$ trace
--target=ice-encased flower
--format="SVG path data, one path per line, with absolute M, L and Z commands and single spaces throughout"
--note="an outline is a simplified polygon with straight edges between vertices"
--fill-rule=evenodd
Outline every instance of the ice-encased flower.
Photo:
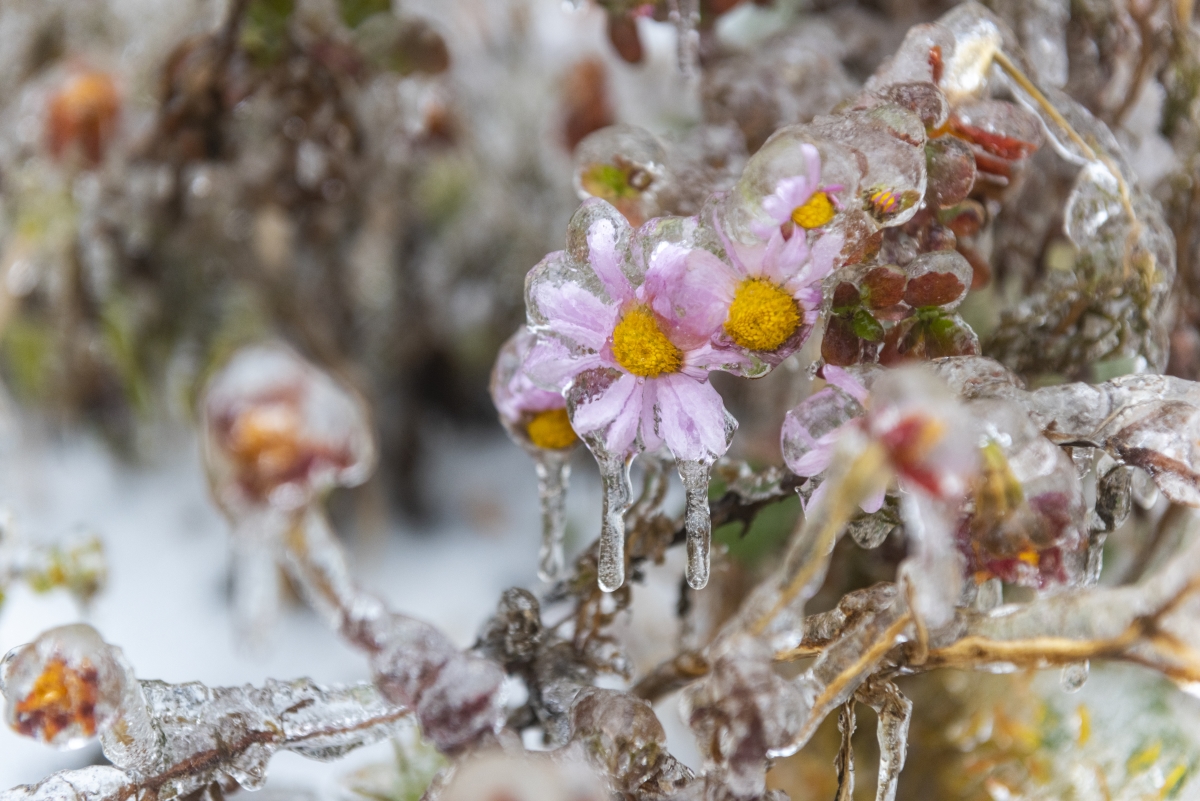
M 266 504 L 282 508 L 297 509 L 334 485 L 351 486 L 363 482 L 374 467 L 375 449 L 366 409 L 361 399 L 283 344 L 275 343 L 242 348 L 210 381 L 204 392 L 202 414 L 206 465 L 216 499 L 228 512 Z
M 562 393 L 539 388 L 526 373 L 526 365 L 538 342 L 538 337 L 523 325 L 501 348 L 491 378 L 490 391 L 501 421 L 511 438 L 531 455 L 536 464 L 542 513 L 543 535 L 539 572 L 545 580 L 558 579 L 564 564 L 562 544 L 566 527 L 565 498 L 570 472 L 569 456 L 579 439 L 571 425 Z M 565 347 L 558 343 L 543 345 L 540 355 L 544 359 L 564 355 Z
M 785 463 L 792 472 L 801 477 L 814 478 L 824 473 L 832 461 L 838 442 L 846 427 L 864 415 L 868 394 L 866 387 L 856 378 L 841 368 L 826 364 L 821 373 L 829 385 L 810 396 L 786 414 L 781 431 L 781 446 Z M 886 492 L 882 491 L 861 502 L 861 508 L 868 513 L 876 511 L 882 506 Z M 822 490 L 819 486 L 805 506 L 812 504 Z
M 374 466 L 376 449 L 365 403 L 358 395 L 281 343 L 243 347 L 209 381 L 202 400 L 202 422 L 205 465 L 214 497 L 234 525 L 234 603 L 243 636 L 251 643 L 260 642 L 276 616 L 279 599 L 279 572 L 276 564 L 286 532 L 333 486 L 355 486 L 366 480 Z
M 654 278 L 662 314 L 700 330 L 714 330 L 713 343 L 719 350 L 740 352 L 743 358 L 728 361 L 728 370 L 754 378 L 764 373 L 803 346 L 819 316 L 822 299 L 821 281 L 831 273 L 844 239 L 840 233 L 821 235 L 810 248 L 805 235 L 785 236 L 776 228 L 765 242 L 752 246 L 737 245 L 727 236 L 718 219 L 713 224 L 723 243 L 729 263 L 704 250 L 695 250 L 688 259 L 670 263 Z
M 676 459 L 688 494 L 689 580 L 695 587 L 707 582 L 709 524 L 707 500 L 708 469 L 727 450 L 736 426 L 707 375 L 740 360 L 740 355 L 717 348 L 710 342 L 721 322 L 710 317 L 674 314 L 682 299 L 670 293 L 682 288 L 672 277 L 688 269 L 687 263 L 712 255 L 651 233 L 633 233 L 624 219 L 604 200 L 585 201 L 571 222 L 568 238 L 573 247 L 545 258 L 527 277 L 527 305 L 530 325 L 540 338 L 527 360 L 526 371 L 540 386 L 564 392 L 571 424 L 598 459 L 605 485 L 605 511 L 601 542 L 600 586 L 611 591 L 623 583 L 623 514 L 629 503 L 628 462 L 637 453 L 667 448 Z
M 566 403 L 561 393 L 544 389 L 536 385 L 525 371 L 526 363 L 537 342 L 537 336 L 523 326 L 502 346 L 492 373 L 490 391 L 502 423 L 512 438 L 523 446 L 541 450 L 560 450 L 569 448 L 578 442 L 578 437 L 570 425 L 566 409 Z M 541 358 L 553 356 L 543 348 Z
M 7 703 L 7 723 L 17 733 L 65 749 L 79 748 L 95 737 L 118 717 L 127 679 L 127 668 L 119 653 L 103 642 L 90 626 L 79 624 L 54 629 L 41 635 L 35 642 L 13 649 L 0 664 L 0 688 Z
M 953 537 L 963 499 L 979 469 L 978 429 L 963 407 L 942 383 L 925 368 L 908 368 L 884 371 L 871 382 L 869 393 L 854 377 L 838 368 L 825 365 L 825 377 L 837 387 L 821 390 L 790 412 L 781 435 L 785 461 L 802 476 L 824 473 L 836 456 L 850 429 L 857 429 L 864 453 L 873 447 L 898 484 L 910 555 L 900 566 L 900 576 L 911 589 L 909 602 L 922 620 L 932 627 L 947 623 L 960 596 L 966 566 Z M 817 507 L 826 493 L 842 491 L 825 483 L 809 499 L 809 507 Z M 882 506 L 883 493 L 862 500 L 861 505 L 868 513 Z
M 619 245 L 630 235 L 619 230 L 621 220 L 602 216 L 587 228 L 588 263 L 564 281 L 555 280 L 558 265 L 568 257 L 562 252 L 551 255 L 529 274 L 529 299 L 536 316 L 530 323 L 543 337 L 528 358 L 527 370 L 541 385 L 565 389 L 573 429 L 609 454 L 629 455 L 666 446 L 678 460 L 712 460 L 726 452 L 735 423 L 725 410 L 720 396 L 708 381 L 708 373 L 735 356 L 721 352 L 709 342 L 719 324 L 693 315 L 679 316 L 672 312 L 682 299 L 666 293 L 684 288 L 674 278 L 690 263 L 712 257 L 709 253 L 664 241 L 653 248 L 642 280 L 636 283 L 625 273 L 629 257 Z
M 776 190 L 763 201 L 763 209 L 777 225 L 784 226 L 791 223 L 804 229 L 820 228 L 832 220 L 838 209 L 837 201 L 832 193 L 843 190 L 841 185 L 821 186 L 821 160 L 816 147 L 807 142 L 800 145 L 806 164 L 806 174 L 782 179 L 776 186 Z

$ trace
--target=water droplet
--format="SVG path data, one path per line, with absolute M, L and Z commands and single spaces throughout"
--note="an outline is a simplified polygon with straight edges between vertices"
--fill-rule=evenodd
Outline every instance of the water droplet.
M 1090 662 L 1086 660 L 1068 664 L 1063 667 L 1060 680 L 1061 686 L 1064 691 L 1071 693 L 1079 691 L 1084 685 L 1088 679 L 1090 668 Z

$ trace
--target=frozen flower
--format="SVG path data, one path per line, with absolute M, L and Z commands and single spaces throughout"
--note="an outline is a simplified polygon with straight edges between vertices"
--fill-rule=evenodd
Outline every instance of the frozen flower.
M 541 385 L 564 391 L 572 428 L 581 435 L 599 462 L 605 487 L 605 510 L 601 541 L 600 586 L 609 591 L 623 584 L 623 514 L 629 503 L 628 460 L 639 452 L 667 447 L 677 460 L 688 496 L 689 583 L 699 588 L 707 582 L 709 530 L 707 491 L 710 465 L 725 452 L 737 426 L 708 380 L 709 371 L 727 368 L 741 357 L 714 347 L 711 341 L 721 321 L 712 315 L 676 314 L 687 299 L 670 293 L 687 289 L 676 279 L 690 262 L 712 255 L 672 241 L 655 241 L 648 235 L 634 234 L 613 207 L 601 200 L 586 201 L 573 218 L 568 234 L 569 251 L 552 254 L 531 271 L 526 284 L 530 324 L 544 341 L 530 356 L 525 370 Z
M 374 443 L 361 400 L 282 344 L 245 347 L 210 381 L 204 395 L 203 416 L 206 463 L 215 495 L 227 510 L 265 504 L 297 509 L 335 485 L 349 486 L 363 482 L 374 465 Z
M 308 512 L 318 508 L 323 495 L 336 486 L 355 486 L 366 480 L 374 466 L 375 446 L 365 406 L 357 395 L 280 343 L 242 348 L 209 382 L 203 395 L 202 420 L 205 463 L 213 495 L 233 525 L 234 604 L 242 636 L 250 643 L 260 642 L 276 616 L 280 594 L 277 560 L 283 552 L 285 537 Z
M 565 400 L 560 392 L 549 391 L 536 385 L 525 371 L 525 363 L 534 349 L 538 338 L 527 328 L 522 326 L 502 347 L 492 374 L 490 391 L 502 423 L 511 436 L 520 444 L 542 450 L 561 450 L 572 447 L 579 441 L 568 419 Z M 542 357 L 551 356 L 543 348 Z
M 579 439 L 571 425 L 562 393 L 539 388 L 529 377 L 525 369 L 532 354 L 544 360 L 557 360 L 566 354 L 564 346 L 555 341 L 539 343 L 537 336 L 523 325 L 501 348 L 492 374 L 490 390 L 501 421 L 511 438 L 525 449 L 535 460 L 542 508 L 543 536 L 539 573 L 546 580 L 558 579 L 564 564 L 562 545 L 566 527 L 565 498 L 570 472 L 569 457 Z
M 666 447 L 680 460 L 716 459 L 726 451 L 733 426 L 719 394 L 708 381 L 708 373 L 729 357 L 709 343 L 715 328 L 710 319 L 673 313 L 679 299 L 664 292 L 684 288 L 674 279 L 692 263 L 715 256 L 674 243 L 659 243 L 651 252 L 643 280 L 636 285 L 626 273 L 626 256 L 619 240 L 629 237 L 617 229 L 621 220 L 602 216 L 587 226 L 587 267 L 562 282 L 553 280 L 552 269 L 562 254 L 550 255 L 529 277 L 530 300 L 541 320 L 534 320 L 536 329 L 568 346 L 552 355 L 553 342 L 538 348 L 528 369 L 545 384 L 567 388 L 572 428 L 610 454 L 629 454 Z
M 818 238 L 811 249 L 804 236 L 785 237 L 776 229 L 765 243 L 748 248 L 731 242 L 717 220 L 713 223 L 723 242 L 729 263 L 703 250 L 693 251 L 687 259 L 670 262 L 653 278 L 662 315 L 690 325 L 697 331 L 712 330 L 714 345 L 724 350 L 739 351 L 744 358 L 727 360 L 732 371 L 751 376 L 760 375 L 803 345 L 817 320 L 822 299 L 821 282 L 832 270 L 843 241 L 841 234 L 829 234 Z
M 8 703 L 7 723 L 18 733 L 61 748 L 80 748 L 116 719 L 125 687 L 125 667 L 119 653 L 103 642 L 91 627 L 80 624 L 56 628 L 44 633 L 35 642 L 12 650 L 0 664 L 0 690 Z
M 837 201 L 832 193 L 839 191 L 844 187 L 837 185 L 821 186 L 821 161 L 816 147 L 804 142 L 801 147 L 807 166 L 807 174 L 783 179 L 778 183 L 774 192 L 763 201 L 763 209 L 778 226 L 786 226 L 791 223 L 804 229 L 820 228 L 832 220 L 838 209 Z

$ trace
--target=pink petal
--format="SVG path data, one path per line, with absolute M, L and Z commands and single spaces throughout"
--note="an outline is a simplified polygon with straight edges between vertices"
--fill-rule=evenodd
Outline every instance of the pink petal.
M 861 404 L 865 404 L 868 392 L 864 385 L 842 368 L 834 365 L 825 365 L 822 369 L 822 376 L 827 383 L 840 389 L 848 394 Z
M 643 386 L 643 392 L 641 414 L 641 429 L 642 443 L 646 451 L 653 452 L 662 447 L 663 442 L 657 431 L 656 414 L 655 410 L 658 396 L 657 389 L 658 384 L 653 381 L 648 381 Z
M 666 325 L 666 333 L 675 344 L 684 349 L 695 348 L 706 342 L 720 329 L 727 317 L 739 278 L 730 267 L 711 253 L 698 249 L 689 249 L 672 244 L 659 248 L 652 257 L 643 288 L 653 309 Z
M 795 230 L 790 238 L 784 239 L 781 230 L 775 229 L 768 241 L 762 257 L 762 275 L 778 285 L 783 285 L 804 267 L 809 256 L 809 252 L 804 231 L 799 229 Z
M 576 407 L 571 416 L 572 425 L 578 433 L 583 434 L 606 427 L 623 412 L 637 386 L 637 378 L 629 374 L 623 374 L 605 389 L 601 394 L 587 402 Z
M 608 304 L 579 285 L 568 283 L 556 285 L 546 282 L 535 289 L 535 298 L 539 310 L 549 321 L 543 328 L 577 345 L 598 352 L 611 333 L 617 321 L 618 310 L 616 306 Z
M 659 433 L 677 459 L 688 460 L 705 460 L 721 456 L 729 448 L 725 430 L 726 414 L 720 394 L 707 381 L 700 382 L 679 373 L 655 379 L 660 416 Z
M 589 262 L 614 303 L 619 304 L 632 299 L 634 295 L 633 288 L 621 268 L 621 259 L 616 250 L 617 235 L 612 222 L 605 219 L 595 221 L 589 230 L 587 237 L 589 248 Z
M 835 451 L 837 440 L 841 433 L 840 428 L 814 440 L 795 418 L 785 419 L 784 431 L 793 443 L 803 442 L 807 439 L 808 450 L 802 456 L 785 459 L 790 470 L 798 476 L 809 477 L 818 475 L 826 470 L 831 462 Z M 789 420 L 793 426 L 788 427 Z
M 750 369 L 753 365 L 753 360 L 741 349 L 731 344 L 726 346 L 709 342 L 685 352 L 681 373 L 699 381 L 707 380 L 708 373 L 719 371 L 736 373 Z
M 814 190 L 819 186 L 821 170 L 821 165 L 819 153 L 815 147 L 808 143 L 801 144 L 801 150 L 806 160 L 808 184 Z
M 860 507 L 863 511 L 869 514 L 876 512 L 883 506 L 886 497 L 887 487 L 881 487 L 873 494 L 869 496 L 861 502 Z
M 575 355 L 562 342 L 550 337 L 539 337 L 538 342 L 527 356 L 522 368 L 523 373 L 538 387 L 555 392 L 562 392 L 570 381 L 577 375 L 586 370 L 607 365 L 598 354 Z
M 817 187 L 817 183 L 812 183 L 805 175 L 782 179 L 777 185 L 775 192 L 763 200 L 763 209 L 775 222 L 782 224 L 789 221 L 794 210 L 808 201 Z

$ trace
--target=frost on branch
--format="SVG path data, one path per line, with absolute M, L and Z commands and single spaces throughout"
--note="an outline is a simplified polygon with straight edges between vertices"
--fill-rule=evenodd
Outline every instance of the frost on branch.
M 92 768 L 59 774 L 37 785 L 11 790 L 1 795 L 5 800 L 70 798 L 107 801 L 153 795 L 166 798 L 182 796 L 215 783 L 227 788 L 258 789 L 265 780 L 270 756 L 283 749 L 314 759 L 329 760 L 392 735 L 409 723 L 410 711 L 387 701 L 373 685 L 325 689 L 304 678 L 290 682 L 269 681 L 262 687 L 209 688 L 197 683 L 177 685 L 137 679 L 118 648 L 109 645 L 88 625 L 76 625 L 50 630 L 33 643 L 10 651 L 3 664 L 2 685 L 11 724 L 21 734 L 61 747 L 77 748 L 97 736 L 113 768 Z

